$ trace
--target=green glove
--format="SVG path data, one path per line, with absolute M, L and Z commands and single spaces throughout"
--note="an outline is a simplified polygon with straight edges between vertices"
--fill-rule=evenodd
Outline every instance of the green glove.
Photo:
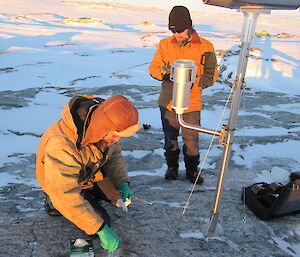
M 113 252 L 119 247 L 120 241 L 120 240 L 118 236 L 114 231 L 110 229 L 108 225 L 105 225 L 102 230 L 98 231 L 97 233 L 100 239 L 102 248 L 109 251 L 109 252 Z
M 134 194 L 132 190 L 130 188 L 128 182 L 121 182 L 117 187 L 119 191 L 120 195 L 120 196 L 125 203 L 127 197 L 128 198 L 130 199 L 133 195 L 134 197 Z

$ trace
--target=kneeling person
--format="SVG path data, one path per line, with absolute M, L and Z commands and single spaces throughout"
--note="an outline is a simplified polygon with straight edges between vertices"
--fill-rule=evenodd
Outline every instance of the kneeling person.
M 102 247 L 111 252 L 115 251 L 118 247 L 120 242 L 118 235 L 110 228 L 110 217 L 100 203 L 101 199 L 107 201 L 114 205 L 120 198 L 124 201 L 134 195 L 129 186 L 128 170 L 124 159 L 121 153 L 121 148 L 118 142 L 121 137 L 132 136 L 141 126 L 138 122 L 138 111 L 128 99 L 122 96 L 115 95 L 105 100 L 97 97 L 76 95 L 66 104 L 62 111 L 62 118 L 51 125 L 42 136 L 36 157 L 36 174 L 38 182 L 46 195 L 45 208 L 50 215 L 62 215 L 89 235 L 98 234 Z

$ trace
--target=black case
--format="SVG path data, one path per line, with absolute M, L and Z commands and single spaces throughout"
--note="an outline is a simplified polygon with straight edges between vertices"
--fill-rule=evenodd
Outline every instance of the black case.
M 284 185 L 278 182 L 270 183 L 270 184 L 262 182 L 260 183 L 256 183 L 247 187 L 243 188 L 243 192 L 241 198 L 247 206 L 256 216 L 262 220 L 270 220 L 282 216 L 294 213 L 300 212 L 300 172 L 293 172 L 290 176 L 290 181 L 288 184 Z

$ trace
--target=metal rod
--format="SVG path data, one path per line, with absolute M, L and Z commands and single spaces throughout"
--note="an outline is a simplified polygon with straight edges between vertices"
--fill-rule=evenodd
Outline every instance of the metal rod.
M 231 105 L 228 123 L 227 128 L 227 133 L 225 136 L 225 144 L 220 165 L 219 172 L 217 187 L 215 194 L 214 206 L 213 206 L 210 220 L 206 234 L 207 236 L 214 232 L 216 227 L 219 214 L 220 201 L 222 196 L 225 175 L 226 169 L 227 169 L 231 151 L 238 113 L 240 107 L 241 97 L 244 89 L 243 86 L 243 81 L 245 76 L 250 48 L 251 43 L 254 36 L 255 27 L 257 19 L 259 12 L 254 12 L 248 11 L 244 12 L 244 16 L 243 31 L 241 41 L 242 41 L 237 71 L 236 80 L 233 97 Z
M 179 122 L 181 126 L 187 128 L 199 131 L 200 132 L 201 132 L 214 135 L 219 136 L 221 135 L 221 131 L 217 131 L 205 128 L 199 126 L 186 123 L 183 119 L 183 114 L 177 114 L 177 117 Z
M 153 205 L 153 203 L 139 198 L 138 197 L 134 197 L 134 199 L 145 204 L 149 205 Z

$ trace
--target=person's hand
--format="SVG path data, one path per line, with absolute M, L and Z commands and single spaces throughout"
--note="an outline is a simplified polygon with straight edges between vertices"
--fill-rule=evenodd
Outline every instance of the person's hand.
M 133 195 L 134 197 L 134 194 L 132 190 L 130 188 L 128 182 L 121 182 L 117 187 L 119 191 L 120 195 L 120 196 L 125 203 L 127 197 L 128 198 L 130 199 Z
M 170 77 L 170 73 L 166 73 L 162 75 L 162 80 L 165 81 L 171 81 Z
M 165 64 L 161 67 L 162 71 L 162 80 L 165 81 L 170 81 L 170 78 L 171 66 L 169 62 L 166 64 Z
M 166 63 L 164 61 L 164 63 L 161 67 L 163 71 L 170 73 L 171 69 L 171 65 L 170 62 Z
M 205 89 L 209 87 L 209 85 L 204 85 L 203 84 L 202 89 Z
M 101 247 L 110 252 L 114 252 L 119 246 L 120 242 L 120 240 L 118 236 L 114 231 L 110 229 L 108 225 L 105 224 L 103 228 L 99 231 L 97 233 L 98 237 L 99 236 L 101 243 Z

